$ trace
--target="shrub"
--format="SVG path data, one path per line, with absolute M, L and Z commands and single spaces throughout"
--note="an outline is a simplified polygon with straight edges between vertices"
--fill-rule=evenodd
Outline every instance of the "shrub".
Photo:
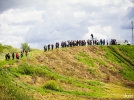
M 55 80 L 51 80 L 47 82 L 46 82 L 44 86 L 42 87 L 45 89 L 53 90 L 57 91 L 61 91 L 61 87 L 59 86 Z
M 18 72 L 22 74 L 30 75 L 35 73 L 35 69 L 33 68 L 34 67 L 27 64 L 21 64 L 23 65 L 19 65 L 18 68 Z

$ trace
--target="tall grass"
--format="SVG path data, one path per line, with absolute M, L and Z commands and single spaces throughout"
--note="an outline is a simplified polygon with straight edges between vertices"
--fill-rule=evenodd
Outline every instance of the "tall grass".
M 59 86 L 55 80 L 49 80 L 51 81 L 47 81 L 43 87 L 44 89 L 48 89 L 58 91 L 62 91 L 61 87 Z
M 84 83 L 83 85 L 83 81 L 79 81 L 75 79 L 68 77 L 63 76 L 53 71 L 49 68 L 44 66 L 35 66 L 31 65 L 24 63 L 26 64 L 22 64 L 15 68 L 14 66 L 14 68 L 10 68 L 10 70 L 12 73 L 13 74 L 17 76 L 18 74 L 18 76 L 21 75 L 29 75 L 33 76 L 31 75 L 45 76 L 49 78 L 51 80 L 47 82 L 46 82 L 43 87 L 44 89 L 48 89 L 49 90 L 61 92 L 70 93 L 74 94 L 74 93 L 83 95 L 84 93 L 77 92 L 79 91 L 73 93 L 73 92 L 62 90 L 64 89 L 61 89 L 59 84 L 57 84 L 57 81 L 62 82 L 64 82 L 78 87 L 91 89 L 95 91 L 96 90 L 97 90 L 96 94 L 100 95 L 100 91 L 103 91 L 103 87 L 104 89 L 103 85 L 101 88 L 99 84 L 97 85 L 89 84 L 89 81 L 84 81 Z
M 126 52 L 126 51 L 130 51 L 131 52 L 127 52 L 127 56 L 128 55 L 133 55 L 134 53 L 134 51 L 132 51 L 132 46 L 131 48 L 124 46 L 110 46 L 106 48 L 105 47 L 101 47 L 103 48 L 103 51 L 104 49 L 106 53 L 105 56 L 107 59 L 108 60 L 114 63 L 119 66 L 122 66 L 122 71 L 121 69 L 119 73 L 126 79 L 129 80 L 134 81 L 134 77 L 133 72 L 134 74 L 134 68 L 133 64 L 132 59 L 128 59 L 126 55 L 123 55 L 126 54 Z M 119 51 L 120 49 L 122 51 Z M 132 57 L 134 56 L 130 56 Z M 125 47 L 127 48 L 124 48 Z M 118 49 L 119 47 L 119 50 Z
M 13 79 L 14 78 L 10 72 L 6 71 L 8 70 L 2 69 L 0 71 L 0 85 L 1 89 L 0 87 L 1 92 L 3 92 L 3 95 L 1 96 L 0 97 L 1 100 L 34 100 L 33 96 L 31 95 L 29 91 L 25 90 L 22 88 L 18 87 L 15 83 Z

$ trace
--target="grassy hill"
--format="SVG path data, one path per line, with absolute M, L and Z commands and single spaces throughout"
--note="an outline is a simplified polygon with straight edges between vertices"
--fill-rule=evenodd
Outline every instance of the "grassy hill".
M 28 57 L 24 57 L 18 60 L 11 60 L 7 61 L 3 60 L 0 61 L 0 92 L 0 100 L 58 100 L 109 100 L 118 99 L 116 100 L 123 99 L 123 100 L 130 99 L 134 99 L 134 46 L 82 46 L 78 47 L 72 47 L 56 49 L 52 51 L 43 52 L 42 50 L 34 50 L 29 53 Z
M 7 45 L 2 45 L 0 42 L 0 60 L 4 60 L 5 58 L 5 54 L 15 52 L 19 51 L 18 50 L 18 49 L 11 47 L 13 46 Z

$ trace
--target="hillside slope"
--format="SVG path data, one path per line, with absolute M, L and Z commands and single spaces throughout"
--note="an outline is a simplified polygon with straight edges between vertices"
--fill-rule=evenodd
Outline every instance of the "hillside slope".
M 116 99 L 134 99 L 134 60 L 134 46 L 82 46 L 78 47 L 72 47 L 56 49 L 51 51 L 44 52 L 40 50 L 32 51 L 30 52 L 28 57 L 21 58 L 20 60 L 8 61 L 1 61 L 0 64 L 1 68 L 0 75 L 0 87 L 1 91 L 3 91 L 0 95 L 0 99 L 6 100 L 12 99 L 16 100 L 19 98 L 26 100 L 26 98 L 33 100 L 33 99 L 38 100 L 52 99 L 53 100 L 73 100 L 84 100 L 88 99 L 103 100 L 108 98 L 109 100 Z

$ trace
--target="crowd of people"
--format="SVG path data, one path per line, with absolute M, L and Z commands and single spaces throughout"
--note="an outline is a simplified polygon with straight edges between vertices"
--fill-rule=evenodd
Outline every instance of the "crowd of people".
M 80 46 L 93 45 L 109 45 L 108 40 L 107 41 L 104 39 L 100 39 L 100 41 L 94 38 L 92 33 L 91 35 L 91 39 L 86 40 L 88 41 L 82 40 L 74 40 L 62 41 L 61 44 L 58 42 L 55 43 L 55 47 L 56 49 L 59 48 L 60 45 L 62 48 L 67 47 Z M 44 45 L 44 51 L 47 51 L 55 49 L 54 48 L 54 44 L 50 44 L 52 45 L 49 44 L 48 45 Z
M 20 52 L 20 55 L 18 52 L 14 53 L 14 52 L 10 54 L 11 53 L 7 53 L 5 56 L 5 59 L 8 60 L 13 59 L 11 60 L 18 59 L 21 57 L 21 59 L 24 55 L 25 53 L 25 56 L 28 56 L 28 52 L 30 52 L 28 50 L 24 50 Z M 11 59 L 11 57 L 12 57 L 12 58 Z

